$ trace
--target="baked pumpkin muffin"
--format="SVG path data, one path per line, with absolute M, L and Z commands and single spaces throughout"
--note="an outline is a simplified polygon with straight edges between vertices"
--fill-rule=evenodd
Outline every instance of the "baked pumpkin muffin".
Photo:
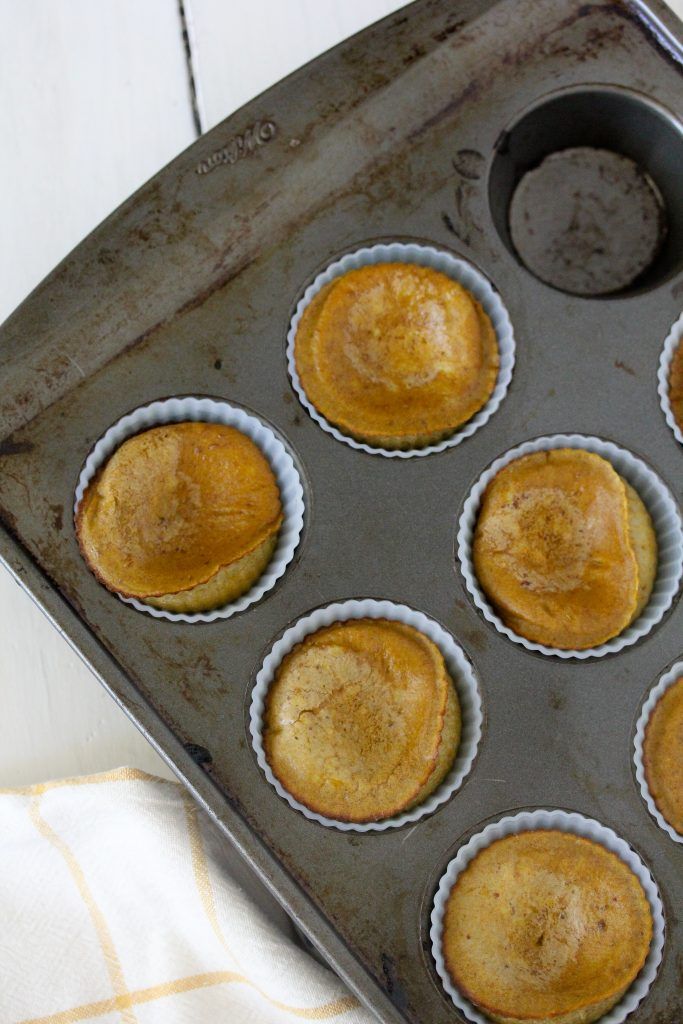
M 683 675 L 666 689 L 659 699 L 652 712 L 646 726 L 643 747 L 644 772 L 651 795 L 661 814 L 677 833 L 683 835 Z
M 474 534 L 473 551 L 475 572 L 486 595 L 506 625 L 516 633 L 532 641 L 562 649 L 583 649 L 596 646 L 621 633 L 641 612 L 649 599 L 657 569 L 657 542 L 651 518 L 640 497 L 605 458 L 585 450 L 562 448 L 532 453 L 512 461 L 498 472 L 484 492 Z
M 406 810 L 423 801 L 441 783 L 453 763 L 460 736 L 461 718 L 457 694 L 438 647 L 418 630 L 393 620 L 361 619 L 335 623 L 308 636 L 283 659 L 268 693 L 264 718 L 264 750 L 271 769 L 286 790 L 309 809 L 328 818 L 359 823 L 384 819 Z
M 673 355 L 669 372 L 669 401 L 674 418 L 680 429 L 683 430 L 683 342 L 679 342 L 678 346 Z
M 391 263 L 365 266 L 342 275 L 327 284 L 304 310 L 295 338 L 294 359 L 301 383 L 310 402 L 328 421 L 355 439 L 391 450 L 425 446 L 447 437 L 485 405 L 495 387 L 499 363 L 498 343 L 491 321 L 478 301 L 465 288 L 446 275 L 430 268 L 411 264 Z
M 125 597 L 134 597 L 154 607 L 177 612 L 197 612 L 219 607 L 241 595 L 260 577 L 272 557 L 283 518 L 278 485 L 267 459 L 252 440 L 233 427 L 205 422 L 184 422 L 151 428 L 126 440 L 100 469 L 87 488 L 76 512 L 76 532 L 83 556 L 94 574 L 109 589 Z
M 478 853 L 456 880 L 444 910 L 443 952 L 447 970 L 457 988 L 492 1020 L 504 1024 L 587 1024 L 600 1018 L 623 997 L 645 963 L 653 933 L 651 909 L 638 878 L 620 858 L 597 843 L 559 830 L 534 830 L 499 839 Z

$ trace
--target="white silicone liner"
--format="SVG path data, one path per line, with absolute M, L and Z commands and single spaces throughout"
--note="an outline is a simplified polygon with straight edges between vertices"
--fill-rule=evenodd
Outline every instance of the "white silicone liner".
M 448 974 L 442 948 L 443 921 L 447 900 L 457 878 L 478 853 L 498 839 L 531 830 L 560 830 L 598 842 L 625 862 L 638 877 L 649 903 L 653 920 L 653 936 L 646 961 L 641 971 L 619 1003 L 600 1019 L 601 1024 L 621 1024 L 645 997 L 655 978 L 661 961 L 665 935 L 665 925 L 662 903 L 657 886 L 649 870 L 631 847 L 612 830 L 593 819 L 560 810 L 538 809 L 508 816 L 490 824 L 470 839 L 450 862 L 439 884 L 431 915 L 430 937 L 436 969 L 446 991 L 456 1005 L 473 1024 L 490 1024 L 490 1020 L 460 993 Z
M 630 452 L 602 439 L 576 434 L 557 434 L 528 441 L 510 450 L 497 459 L 478 479 L 466 499 L 458 527 L 457 546 L 461 568 L 467 588 L 477 606 L 484 616 L 500 633 L 529 650 L 566 659 L 582 659 L 600 657 L 617 652 L 635 643 L 660 622 L 677 594 L 683 569 L 683 533 L 679 511 L 669 490 L 652 469 Z M 488 484 L 500 469 L 521 456 L 555 448 L 574 448 L 593 452 L 607 459 L 622 477 L 632 485 L 645 504 L 652 518 L 657 537 L 658 551 L 658 566 L 656 579 L 649 602 L 639 617 L 620 634 L 601 645 L 583 650 L 567 650 L 543 645 L 526 639 L 507 627 L 493 609 L 479 585 L 473 565 L 472 546 L 475 527 L 483 494 Z
M 468 261 L 458 258 L 446 251 L 414 243 L 380 244 L 350 252 L 331 264 L 309 284 L 298 304 L 289 326 L 286 349 L 288 370 L 295 391 L 312 419 L 337 440 L 366 453 L 398 458 L 420 457 L 439 452 L 457 445 L 484 425 L 496 411 L 504 398 L 511 380 L 515 357 L 515 343 L 510 319 L 499 295 L 485 276 Z M 308 399 L 297 372 L 294 356 L 295 337 L 304 309 L 325 285 L 337 277 L 366 265 L 374 265 L 389 262 L 400 262 L 430 267 L 445 274 L 468 289 L 481 304 L 491 320 L 498 340 L 500 361 L 497 382 L 487 403 L 469 420 L 448 437 L 440 442 L 417 449 L 403 450 L 389 450 L 370 446 L 343 433 L 323 416 Z
M 658 378 L 658 391 L 661 406 L 668 424 L 678 442 L 683 445 L 683 431 L 676 421 L 669 401 L 669 374 L 674 354 L 683 341 L 683 313 L 674 324 L 673 324 L 664 344 L 659 363 L 657 378 Z
M 356 832 L 379 832 L 417 821 L 444 803 L 459 789 L 472 767 L 481 736 L 483 718 L 481 700 L 473 669 L 468 659 L 450 634 L 431 618 L 406 606 L 383 600 L 363 599 L 331 604 L 317 609 L 300 619 L 277 640 L 266 657 L 257 675 L 250 708 L 250 731 L 258 762 L 268 781 L 289 804 L 309 819 L 327 827 Z M 299 802 L 281 785 L 268 764 L 262 742 L 263 715 L 268 691 L 283 658 L 307 636 L 330 624 L 359 618 L 387 619 L 401 622 L 417 629 L 434 642 L 441 652 L 457 691 L 461 710 L 461 737 L 454 765 L 442 783 L 424 802 L 402 814 L 375 822 L 355 823 L 335 820 L 317 814 Z
M 303 487 L 290 453 L 272 431 L 255 416 L 226 402 L 207 398 L 183 397 L 156 401 L 132 411 L 113 424 L 93 447 L 80 474 L 75 494 L 74 516 L 86 488 L 100 467 L 126 439 L 146 429 L 164 424 L 191 421 L 218 423 L 236 428 L 256 443 L 270 463 L 279 487 L 284 519 L 271 561 L 262 575 L 250 589 L 233 602 L 212 611 L 196 613 L 178 613 L 155 608 L 137 599 L 116 594 L 122 601 L 151 616 L 176 622 L 203 623 L 228 618 L 252 605 L 274 586 L 292 560 L 303 530 L 304 510 Z
M 645 774 L 643 745 L 648 721 L 657 703 L 667 689 L 683 676 L 683 661 L 677 661 L 660 679 L 657 684 L 653 687 L 644 703 L 637 723 L 634 744 L 634 761 L 636 769 L 636 776 L 642 796 L 650 813 L 661 829 L 665 831 L 674 842 L 683 844 L 683 835 L 677 832 L 663 816 L 659 810 L 650 792 Z

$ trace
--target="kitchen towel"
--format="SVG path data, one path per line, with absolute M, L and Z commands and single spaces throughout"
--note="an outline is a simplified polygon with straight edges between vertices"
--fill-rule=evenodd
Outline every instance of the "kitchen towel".
M 249 1024 L 277 1024 L 301 1021 L 329 1021 L 344 1024 L 373 1024 L 374 1019 L 331 972 L 312 958 L 266 910 L 241 884 L 232 858 L 226 856 L 226 841 L 180 785 L 125 767 L 115 771 L 0 792 L 0 1024 Z

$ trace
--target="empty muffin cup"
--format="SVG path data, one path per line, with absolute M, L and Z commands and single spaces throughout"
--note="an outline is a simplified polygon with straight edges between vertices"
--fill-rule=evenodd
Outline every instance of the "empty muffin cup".
M 114 453 L 128 439 L 154 427 L 191 422 L 218 424 L 234 428 L 253 442 L 267 460 L 279 491 L 282 519 L 269 560 L 262 572 L 249 588 L 227 604 L 208 611 L 187 612 L 155 607 L 141 599 L 117 593 L 120 600 L 151 616 L 177 622 L 198 623 L 228 618 L 255 603 L 274 586 L 292 560 L 303 530 L 304 512 L 304 494 L 300 477 L 289 451 L 271 429 L 254 415 L 227 402 L 207 398 L 183 397 L 156 401 L 128 413 L 111 426 L 92 448 L 81 471 L 75 493 L 74 515 L 76 519 L 82 499 L 89 485 Z
M 632 285 L 654 261 L 665 235 L 666 221 L 662 198 L 652 180 L 633 160 L 613 151 L 592 147 L 575 147 L 552 153 L 521 179 L 512 197 L 509 212 L 510 236 L 519 258 L 536 277 L 558 289 L 577 295 L 594 296 L 618 292 Z
M 567 86 L 537 97 L 502 128 L 497 139 L 488 182 L 489 204 L 493 222 L 505 247 L 534 277 L 561 291 L 587 299 L 600 296 L 623 297 L 659 285 L 681 269 L 683 208 L 679 179 L 683 147 L 683 126 L 675 114 L 650 96 L 616 84 L 584 83 Z
M 268 782 L 289 805 L 310 820 L 327 827 L 356 832 L 379 832 L 413 823 L 436 810 L 460 788 L 472 768 L 481 736 L 483 717 L 481 700 L 474 671 L 467 657 L 451 635 L 433 619 L 409 607 L 391 602 L 363 599 L 335 603 L 316 609 L 296 622 L 275 642 L 265 658 L 257 674 L 250 707 L 250 733 L 258 763 Z M 460 734 L 453 762 L 438 786 L 424 799 L 402 812 L 375 820 L 339 820 L 321 814 L 295 797 L 277 777 L 268 759 L 265 739 L 269 692 L 277 677 L 283 661 L 307 638 L 337 624 L 352 623 L 357 620 L 381 620 L 406 626 L 420 634 L 438 649 L 455 691 L 460 711 Z M 297 713 L 298 717 L 315 712 L 317 708 L 307 708 Z M 358 700 L 362 702 L 363 696 L 359 689 Z

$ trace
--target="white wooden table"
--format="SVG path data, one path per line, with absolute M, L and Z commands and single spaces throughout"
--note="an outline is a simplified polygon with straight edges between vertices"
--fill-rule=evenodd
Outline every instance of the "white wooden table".
M 184 43 L 180 0 L 0 0 L 3 30 L 0 41 L 0 136 L 3 140 L 0 180 L 3 243 L 0 247 L 0 322 L 61 258 L 126 197 L 195 138 L 257 93 L 343 38 L 402 5 L 400 0 L 182 0 L 188 42 Z M 0 788 L 129 764 L 168 776 L 168 769 L 9 575 L 0 570 Z M 197 110 L 193 111 L 189 82 L 190 67 L 196 84 Z M 683 17 L 683 0 L 672 0 L 672 6 Z

